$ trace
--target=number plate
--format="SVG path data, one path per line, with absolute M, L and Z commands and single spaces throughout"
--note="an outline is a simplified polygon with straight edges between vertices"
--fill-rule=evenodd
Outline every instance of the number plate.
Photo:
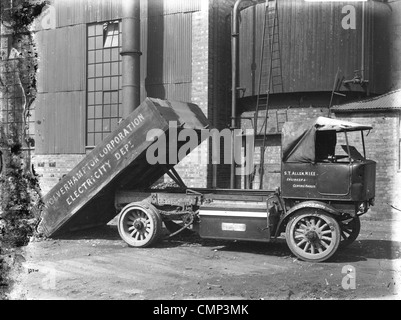
M 246 224 L 230 223 L 222 223 L 222 230 L 225 231 L 237 231 L 242 232 L 246 231 Z

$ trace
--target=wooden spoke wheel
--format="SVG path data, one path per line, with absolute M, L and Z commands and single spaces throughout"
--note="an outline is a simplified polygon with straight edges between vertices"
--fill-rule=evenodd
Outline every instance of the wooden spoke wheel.
M 360 230 L 360 218 L 357 216 L 353 217 L 345 216 L 347 217 L 342 217 L 339 219 L 339 223 L 341 230 L 341 236 L 340 247 L 343 248 L 349 245 L 353 242 L 355 241 L 359 234 Z
M 335 253 L 339 246 L 340 240 L 340 229 L 339 225 L 335 219 L 327 213 L 310 209 L 312 210 L 303 210 L 293 216 L 288 223 L 286 227 L 286 241 L 291 251 L 299 258 L 306 261 L 315 262 L 320 262 L 328 259 Z
M 135 247 L 148 247 L 158 240 L 162 232 L 162 221 L 160 215 L 155 207 L 147 203 L 132 203 L 123 208 L 118 219 L 118 230 L 121 237 L 128 245 Z

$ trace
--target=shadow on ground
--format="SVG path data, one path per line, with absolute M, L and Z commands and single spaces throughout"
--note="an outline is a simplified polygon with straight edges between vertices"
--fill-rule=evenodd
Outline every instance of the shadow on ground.
M 287 245 L 285 239 L 280 238 L 268 243 L 241 241 L 232 241 L 224 240 L 204 239 L 200 238 L 196 233 L 184 236 L 179 234 L 171 238 L 166 238 L 169 234 L 167 230 L 163 230 L 163 240 L 154 246 L 160 248 L 176 247 L 186 245 L 199 245 L 209 247 L 216 247 L 220 251 L 245 252 L 270 256 L 293 256 Z M 368 259 L 387 259 L 392 260 L 401 258 L 401 242 L 386 240 L 357 240 L 346 248 L 340 248 L 337 252 L 328 262 L 334 262 L 338 263 L 364 261 Z M 75 231 L 53 238 L 61 240 L 107 240 L 114 241 L 121 240 L 118 231 L 117 226 L 113 225 L 100 226 L 100 227 L 83 230 Z
M 338 262 L 345 262 L 362 261 L 368 259 L 384 259 L 393 260 L 401 258 L 401 242 L 388 240 L 371 240 L 357 240 L 348 247 L 340 249 L 334 260 Z
M 345 248 L 339 248 L 336 254 L 326 262 L 340 263 L 364 261 L 368 259 L 386 259 L 390 260 L 401 259 L 401 242 L 386 240 L 358 240 Z M 268 243 L 253 243 L 245 242 L 223 243 L 226 245 L 220 250 L 229 251 L 246 252 L 265 255 L 284 256 L 292 255 L 284 239 L 278 239 L 274 242 Z
M 117 240 L 121 240 L 118 231 L 117 226 L 113 225 L 102 225 L 104 226 L 94 227 L 94 228 L 78 230 L 65 233 L 52 237 L 52 239 L 63 240 L 109 240 L 113 241 Z

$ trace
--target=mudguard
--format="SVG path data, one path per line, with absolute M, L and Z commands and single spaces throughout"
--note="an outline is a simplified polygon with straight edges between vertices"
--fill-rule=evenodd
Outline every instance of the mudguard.
M 302 209 L 307 208 L 315 209 L 319 209 L 335 216 L 340 216 L 341 214 L 342 213 L 328 204 L 320 201 L 316 201 L 312 200 L 313 201 L 305 201 L 298 204 L 294 206 L 289 210 L 288 210 L 283 218 L 279 221 L 278 226 L 275 233 L 275 237 L 278 237 L 283 231 L 287 221 L 297 212 Z

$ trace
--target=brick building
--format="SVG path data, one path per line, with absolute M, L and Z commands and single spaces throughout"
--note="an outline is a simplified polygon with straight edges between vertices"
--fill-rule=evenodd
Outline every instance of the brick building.
M 258 188 L 261 151 L 261 145 L 266 143 L 264 165 L 263 188 L 275 189 L 280 182 L 281 128 L 284 121 L 307 119 L 322 115 L 367 122 L 372 121 L 375 128 L 372 132 L 373 144 L 366 143 L 372 151 L 372 159 L 378 162 L 377 203 L 398 206 L 399 160 L 395 153 L 390 157 L 384 156 L 388 150 L 399 148 L 399 113 L 397 105 L 372 111 L 349 112 L 338 105 L 369 99 L 362 105 L 369 105 L 373 98 L 391 92 L 393 97 L 401 86 L 399 48 L 401 2 L 384 3 L 380 1 L 353 4 L 348 14 L 354 13 L 355 25 L 344 28 L 344 3 L 319 3 L 296 0 L 268 1 L 270 7 L 278 6 L 265 17 L 266 1 L 249 2 L 244 0 L 240 9 L 239 43 L 237 127 L 254 129 L 255 105 L 259 108 L 256 127 L 259 134 L 266 128 L 267 140 L 262 133 L 257 136 L 255 176 L 253 186 Z M 122 115 L 122 58 L 120 54 L 122 43 L 123 0 L 53 0 L 34 25 L 33 31 L 39 54 L 38 93 L 29 128 L 35 141 L 31 159 L 39 176 L 44 194 L 80 161 L 106 135 L 114 129 Z M 214 126 L 219 129 L 227 128 L 231 121 L 231 39 L 231 15 L 235 0 L 140 0 L 141 53 L 140 100 L 146 96 L 174 100 L 190 101 L 199 105 Z M 189 187 L 230 187 L 230 166 L 206 164 L 211 156 L 211 146 L 206 141 L 176 167 Z M 272 32 L 277 32 L 272 44 L 279 57 L 269 53 L 269 40 L 263 41 L 263 21 L 271 15 L 276 16 L 276 22 L 267 28 L 266 37 Z M 379 214 L 391 218 L 391 206 L 374 207 Z M 380 144 L 381 137 L 389 137 L 384 130 L 392 130 L 388 145 Z M 274 68 L 279 74 L 268 71 L 272 60 L 279 64 Z M 257 101 L 269 97 L 268 109 Z M 237 187 L 246 187 L 243 177 L 237 179 Z M 271 76 L 281 80 L 273 84 Z
M 377 161 L 376 182 L 376 198 L 375 205 L 369 214 L 371 217 L 386 218 L 390 217 L 395 219 L 400 216 L 401 204 L 401 90 L 399 89 L 377 97 L 354 102 L 333 107 L 332 110 L 336 117 L 363 124 L 368 124 L 372 125 L 373 129 L 366 138 L 366 150 L 368 157 Z

